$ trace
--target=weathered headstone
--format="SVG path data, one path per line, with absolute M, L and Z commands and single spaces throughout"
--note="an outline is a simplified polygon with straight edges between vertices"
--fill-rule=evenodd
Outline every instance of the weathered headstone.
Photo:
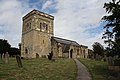
M 9 60 L 9 55 L 7 51 L 4 55 L 5 59 L 5 63 L 7 64 Z
M 102 58 L 99 54 L 98 57 L 99 62 Z
M 2 62 L 2 54 L 0 54 L 0 62 Z
M 22 67 L 22 63 L 21 58 L 18 54 L 16 57 L 16 62 L 17 60 L 18 67 Z
M 99 56 L 100 55 L 96 54 L 96 60 L 99 60 Z
M 107 56 L 105 54 L 104 59 L 104 61 L 107 61 Z
M 5 63 L 5 54 L 3 52 L 2 57 L 2 62 Z
M 110 55 L 110 57 L 108 57 L 108 63 L 109 65 L 113 65 L 113 59 Z
M 2 60 L 2 54 L 0 54 L 0 60 Z
M 111 56 L 107 58 L 109 59 L 107 60 L 108 62 L 108 66 L 109 70 L 114 70 L 114 65 L 113 58 Z

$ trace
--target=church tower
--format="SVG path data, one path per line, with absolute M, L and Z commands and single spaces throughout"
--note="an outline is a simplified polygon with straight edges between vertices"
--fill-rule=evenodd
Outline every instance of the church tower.
M 31 58 L 46 57 L 51 51 L 51 38 L 54 34 L 53 28 L 54 17 L 45 13 L 41 12 L 37 10 L 32 10 L 32 11 L 23 17 L 22 33 L 21 48 L 21 56 L 27 58 Z

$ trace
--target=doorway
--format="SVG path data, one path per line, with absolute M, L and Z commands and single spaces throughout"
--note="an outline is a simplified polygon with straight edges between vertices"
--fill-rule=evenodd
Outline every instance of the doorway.
M 37 52 L 36 54 L 36 58 L 39 58 L 39 54 Z
M 70 58 L 72 58 L 73 50 L 72 48 L 70 51 Z

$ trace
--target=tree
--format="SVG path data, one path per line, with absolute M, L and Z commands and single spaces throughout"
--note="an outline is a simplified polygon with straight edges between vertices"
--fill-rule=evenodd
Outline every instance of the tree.
M 7 40 L 0 39 L 0 51 L 1 57 L 2 59 L 2 54 L 8 52 L 9 52 L 9 50 L 11 46 L 8 42 Z
M 108 44 L 108 47 L 107 48 L 109 53 L 112 53 L 113 57 L 114 55 L 118 55 L 120 58 L 120 50 L 119 52 L 120 48 L 120 0 L 119 1 L 117 0 L 112 0 L 111 2 L 107 3 L 104 4 L 104 8 L 106 9 L 106 13 L 109 15 L 103 17 L 102 20 L 106 21 L 107 24 L 104 26 L 105 31 L 103 35 L 103 39 L 106 39 L 104 42 Z
M 92 45 L 93 47 L 93 51 L 94 55 L 99 54 L 97 55 L 104 56 L 104 48 L 100 43 L 96 42 Z
M 20 50 L 18 48 L 12 47 L 11 47 L 9 51 L 9 55 L 11 56 L 20 55 Z

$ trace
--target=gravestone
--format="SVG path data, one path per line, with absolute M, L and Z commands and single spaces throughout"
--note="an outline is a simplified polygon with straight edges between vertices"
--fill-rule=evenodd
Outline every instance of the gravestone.
M 98 57 L 99 62 L 102 58 L 99 54 Z
M 107 56 L 105 54 L 104 59 L 104 61 L 107 61 Z
M 5 61 L 6 65 L 7 64 L 9 60 L 9 55 L 7 51 L 4 55 Z
M 112 66 L 113 64 L 113 59 L 110 55 L 110 57 L 108 57 L 108 64 Z
M 2 54 L 0 54 L 0 59 L 2 62 Z
M 17 60 L 18 67 L 22 67 L 22 63 L 21 58 L 18 54 L 16 57 L 16 62 Z
M 5 54 L 3 52 L 2 57 L 2 62 L 5 63 Z
M 0 61 L 2 61 L 2 54 L 0 54 Z
M 97 59 L 95 60 L 99 60 L 99 55 L 97 53 L 95 58 Z
M 108 69 L 110 70 L 114 70 L 114 65 L 113 58 L 111 56 L 107 58 L 109 59 L 107 60 L 108 62 Z

